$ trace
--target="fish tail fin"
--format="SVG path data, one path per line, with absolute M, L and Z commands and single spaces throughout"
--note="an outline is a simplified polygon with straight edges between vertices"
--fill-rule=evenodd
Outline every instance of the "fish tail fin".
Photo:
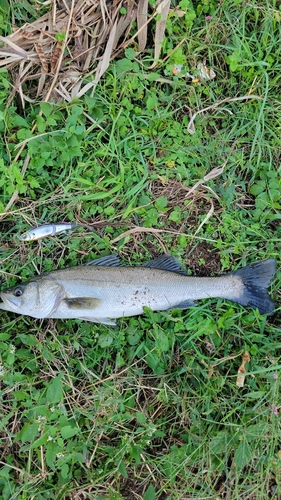
M 267 259 L 250 265 L 232 273 L 232 274 L 241 278 L 243 285 L 243 289 L 242 296 L 234 301 L 246 306 L 250 306 L 255 309 L 257 308 L 261 314 L 271 314 L 274 310 L 274 303 L 268 293 L 268 287 L 276 271 L 276 259 Z

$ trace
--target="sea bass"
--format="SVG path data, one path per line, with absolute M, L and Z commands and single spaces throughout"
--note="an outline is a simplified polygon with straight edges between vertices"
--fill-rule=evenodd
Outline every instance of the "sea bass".
M 274 309 L 274 303 L 266 291 L 275 273 L 276 267 L 275 259 L 264 260 L 219 277 L 189 277 L 174 257 L 165 254 L 138 267 L 123 266 L 116 255 L 101 258 L 84 265 L 48 272 L 33 278 L 28 282 L 2 291 L 0 309 L 39 318 L 80 319 L 114 326 L 116 318 L 127 317 L 142 314 L 145 306 L 154 311 L 167 310 L 178 308 L 183 309 L 196 305 L 193 300 L 211 298 L 222 298 L 258 309 L 261 314 L 271 314 Z

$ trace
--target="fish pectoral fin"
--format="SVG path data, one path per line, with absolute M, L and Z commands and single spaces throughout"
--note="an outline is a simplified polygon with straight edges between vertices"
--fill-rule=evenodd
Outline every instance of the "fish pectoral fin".
M 80 309 L 87 310 L 93 310 L 97 308 L 100 304 L 101 303 L 101 299 L 100 298 L 80 297 L 77 297 L 73 298 L 67 298 L 63 299 L 68 308 L 74 310 Z
M 181 274 L 185 274 L 186 276 L 187 272 L 186 271 L 182 269 L 181 263 L 174 257 L 173 256 L 168 254 L 165 254 L 152 260 L 142 265 L 142 267 L 145 267 L 157 269 L 170 271 Z
M 82 318 L 82 316 L 77 319 L 89 321 L 90 322 L 99 323 L 107 325 L 114 326 L 116 325 L 116 320 L 108 318 L 99 318 L 84 316 Z
M 190 307 L 197 306 L 197 303 L 191 300 L 185 300 L 187 301 L 183 301 L 173 306 L 171 309 L 186 309 Z
M 121 265 L 120 259 L 119 259 L 118 255 L 114 254 L 112 255 L 107 256 L 97 259 L 96 259 L 85 264 L 85 265 L 96 266 L 116 267 Z

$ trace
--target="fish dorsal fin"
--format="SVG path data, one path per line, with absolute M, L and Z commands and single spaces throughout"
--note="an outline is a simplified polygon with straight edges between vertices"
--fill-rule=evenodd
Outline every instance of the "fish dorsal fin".
M 86 265 L 91 266 L 103 266 L 112 267 L 121 266 L 120 260 L 118 256 L 119 255 L 114 254 L 112 255 L 107 256 L 97 259 L 96 259 L 87 263 L 86 264 Z
M 181 264 L 176 258 L 169 254 L 165 254 L 152 260 L 144 264 L 142 267 L 146 267 L 163 270 L 174 272 L 186 275 L 187 273 L 186 271 L 182 269 L 182 265 Z

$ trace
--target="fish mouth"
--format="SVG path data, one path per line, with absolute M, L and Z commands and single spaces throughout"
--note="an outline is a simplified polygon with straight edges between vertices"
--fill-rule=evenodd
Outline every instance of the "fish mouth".
M 7 298 L 2 294 L 0 294 L 0 296 L 3 302 L 0 305 L 0 307 L 4 305 L 6 310 L 16 310 L 20 305 L 19 299 L 18 301 L 16 297 Z M 2 309 L 4 309 L 3 306 Z

